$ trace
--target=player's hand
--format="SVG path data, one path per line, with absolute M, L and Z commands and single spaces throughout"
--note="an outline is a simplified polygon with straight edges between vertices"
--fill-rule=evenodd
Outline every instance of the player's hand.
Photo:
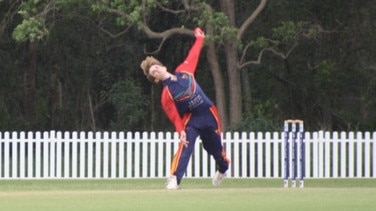
M 184 130 L 180 132 L 180 140 L 181 144 L 182 144 L 186 147 L 188 147 L 189 142 L 187 140 L 186 134 Z
M 204 38 L 205 37 L 205 33 L 203 32 L 201 28 L 197 27 L 194 31 L 195 36 L 196 38 L 199 37 L 203 37 Z

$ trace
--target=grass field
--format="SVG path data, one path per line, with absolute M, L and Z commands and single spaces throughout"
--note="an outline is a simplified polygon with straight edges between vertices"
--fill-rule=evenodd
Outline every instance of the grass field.
M 66 211 L 103 210 L 109 211 L 114 210 L 141 210 L 156 211 L 175 210 L 182 211 L 186 210 L 193 211 L 219 211 L 223 210 L 232 211 L 259 211 L 277 210 L 302 211 L 317 210 L 321 211 L 342 210 L 365 210 L 369 211 L 376 210 L 376 179 L 354 179 L 306 180 L 304 189 L 283 188 L 283 180 L 265 179 L 226 179 L 221 187 L 212 187 L 210 179 L 183 179 L 182 189 L 175 191 L 164 190 L 165 180 L 157 179 L 127 179 L 123 180 L 0 180 L 0 210 L 24 211 L 28 210 L 47 211 L 62 210 Z

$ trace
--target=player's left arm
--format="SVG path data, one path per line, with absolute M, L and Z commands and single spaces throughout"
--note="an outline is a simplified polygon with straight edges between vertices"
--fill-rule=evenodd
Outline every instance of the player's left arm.
M 193 74 L 195 73 L 198 62 L 202 48 L 205 38 L 205 34 L 200 28 L 196 28 L 194 32 L 196 39 L 194 44 L 190 50 L 188 55 L 183 63 L 179 65 L 176 69 L 176 72 L 180 72 L 185 71 Z

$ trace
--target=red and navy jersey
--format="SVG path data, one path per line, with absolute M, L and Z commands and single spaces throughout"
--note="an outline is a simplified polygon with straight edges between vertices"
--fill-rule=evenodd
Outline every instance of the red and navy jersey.
M 212 101 L 208 98 L 197 83 L 193 75 L 184 72 L 176 73 L 177 80 L 175 81 L 168 79 L 163 82 L 164 86 L 166 86 L 170 94 L 170 96 L 174 101 L 180 116 L 181 117 L 190 112 L 197 112 L 209 109 L 213 105 Z
M 174 125 L 176 129 L 176 131 L 180 133 L 185 127 L 190 115 L 201 110 L 206 110 L 213 106 L 213 102 L 206 96 L 196 81 L 194 76 L 202 47 L 204 42 L 204 38 L 198 36 L 185 61 L 176 68 L 175 73 L 177 79 L 176 81 L 168 79 L 163 82 L 164 88 L 163 88 L 161 101 L 163 109 L 168 117 Z

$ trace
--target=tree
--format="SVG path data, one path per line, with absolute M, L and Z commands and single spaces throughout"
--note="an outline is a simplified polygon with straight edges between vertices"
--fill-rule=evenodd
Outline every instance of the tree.
M 217 2 L 195 1 L 184 0 L 178 3 L 169 1 L 151 1 L 143 0 L 142 2 L 136 1 L 129 1 L 127 4 L 121 1 L 115 1 L 110 4 L 104 1 L 98 1 L 95 8 L 101 11 L 105 11 L 113 14 L 117 17 L 118 23 L 124 25 L 124 29 L 135 25 L 146 34 L 149 39 L 159 39 L 160 43 L 157 49 L 153 53 L 159 52 L 165 41 L 173 36 L 184 35 L 193 37 L 193 28 L 198 25 L 204 27 L 208 36 L 207 45 L 207 57 L 213 77 L 216 90 L 216 100 L 218 108 L 223 120 L 224 126 L 234 126 L 241 121 L 242 107 L 242 99 L 241 80 L 239 66 L 239 44 L 243 41 L 246 30 L 248 30 L 252 23 L 266 6 L 267 0 L 261 0 L 255 10 L 237 27 L 235 1 L 230 1 L 220 0 L 218 6 Z M 170 14 L 174 19 L 173 25 L 167 28 L 157 27 L 151 28 L 151 26 L 159 26 L 163 25 L 155 21 L 157 16 L 162 13 Z M 229 93 L 228 100 L 225 95 L 225 86 L 223 72 L 221 67 L 225 66 L 227 70 Z M 217 52 L 221 50 L 220 46 L 224 46 L 224 52 L 227 62 L 223 65 Z M 227 102 L 229 102 L 229 110 L 227 110 Z M 213 9 L 219 6 L 219 11 Z
M 119 128 L 127 123 L 128 115 L 117 110 L 135 108 L 120 98 L 127 96 L 137 100 L 134 120 L 139 116 L 143 98 L 133 98 L 119 82 L 132 80 L 132 89 L 151 94 L 151 112 L 147 112 L 151 121 L 145 120 L 143 124 L 137 123 L 128 126 L 127 130 L 146 128 L 167 130 L 169 124 L 161 113 L 156 100 L 160 87 L 150 85 L 140 73 L 139 62 L 148 54 L 155 55 L 171 67 L 176 66 L 185 56 L 193 41 L 193 30 L 197 25 L 205 29 L 207 38 L 201 61 L 198 80 L 208 80 L 210 74 L 213 80 L 202 84 L 215 99 L 226 129 L 243 130 L 270 130 L 277 127 L 283 118 L 304 118 L 310 127 L 328 130 L 337 129 L 371 128 L 375 126 L 374 97 L 375 84 L 373 58 L 375 54 L 373 10 L 376 4 L 364 0 L 349 2 L 323 0 L 313 1 L 224 1 L 183 0 L 179 1 L 153 0 L 100 0 L 96 1 L 82 0 L 53 0 L 17 1 L 1 1 L 0 44 L 1 87 L 0 98 L 1 125 L 15 125 L 19 128 L 38 129 L 94 130 Z
M 25 42 L 24 44 L 25 46 L 20 58 L 22 66 L 23 71 L 24 87 L 24 113 L 28 121 L 32 122 L 35 118 L 36 108 L 36 88 L 37 56 L 39 47 L 37 42 L 42 39 L 46 35 L 47 31 L 44 27 L 34 16 L 31 11 L 31 8 L 34 8 L 36 2 L 32 1 L 26 2 L 21 2 L 15 1 L 14 4 L 18 4 L 21 9 L 17 12 L 23 15 L 26 19 L 21 24 L 17 26 L 13 34 L 14 39 L 19 42 Z
M 132 61 L 131 57 L 119 59 L 126 52 L 136 52 L 135 38 L 131 36 L 132 42 L 128 42 L 124 37 L 117 41 L 114 37 L 109 37 L 105 30 L 98 34 L 100 24 L 107 21 L 107 17 L 98 17 L 91 9 L 92 1 L 82 0 L 44 0 L 40 1 L 20 1 L 17 13 L 22 15 L 22 19 L 13 30 L 13 39 L 20 45 L 30 44 L 39 48 L 32 54 L 28 50 L 25 55 L 33 55 L 33 74 L 28 73 L 27 78 L 33 86 L 24 86 L 28 90 L 26 97 L 26 114 L 31 114 L 28 122 L 33 125 L 29 128 L 38 129 L 87 130 L 93 131 L 110 128 L 119 129 L 121 124 L 127 121 L 124 126 L 128 130 L 144 128 L 140 123 L 141 115 L 136 116 L 143 107 L 129 106 L 125 115 L 122 109 L 128 105 L 120 105 L 125 102 L 118 99 L 121 94 L 129 99 L 133 97 L 124 92 L 123 86 L 118 81 L 129 77 L 133 72 L 118 71 L 119 66 Z M 132 103 L 145 103 L 139 92 L 140 87 L 136 80 L 132 81 L 124 80 L 128 82 L 129 90 L 134 90 L 138 98 L 134 97 Z M 128 120 L 129 114 L 134 114 L 132 122 Z M 113 24 L 109 29 L 115 31 L 117 26 Z M 20 65 L 29 64 L 24 60 Z M 136 98 L 141 102 L 134 102 Z

